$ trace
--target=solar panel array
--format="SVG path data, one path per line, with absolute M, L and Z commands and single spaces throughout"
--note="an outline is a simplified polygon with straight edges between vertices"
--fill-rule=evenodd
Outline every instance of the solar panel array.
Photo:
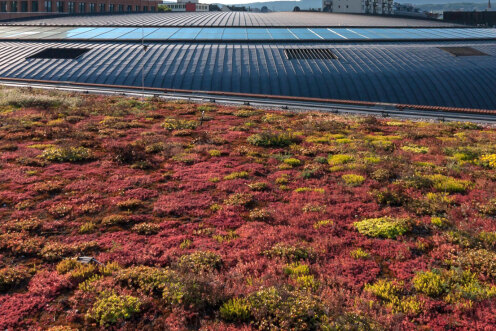
M 343 26 L 408 27 L 436 27 L 457 26 L 455 24 L 434 20 L 411 19 L 405 18 L 374 15 L 361 15 L 330 13 L 306 12 L 277 12 L 265 13 L 243 12 L 177 12 L 173 13 L 159 13 L 104 15 L 65 16 L 53 18 L 35 19 L 5 23 L 11 25 L 91 26 L 139 26 L 143 25 L 148 26 L 207 26 L 218 27 L 241 26 L 261 26 L 265 27 L 280 26 L 290 27 L 331 26 L 336 27 Z
M 0 27 L 0 39 L 59 40 L 82 40 L 107 41 L 111 40 L 120 41 L 139 40 L 143 37 L 146 41 L 175 41 L 179 40 L 202 41 L 331 41 L 400 40 L 444 40 L 485 39 L 496 39 L 496 29 L 490 28 L 324 28 L 320 27 L 314 28 L 246 28 L 230 27 L 226 28 L 204 27 L 170 27 L 158 28 L 146 27 L 142 28 L 128 27 Z

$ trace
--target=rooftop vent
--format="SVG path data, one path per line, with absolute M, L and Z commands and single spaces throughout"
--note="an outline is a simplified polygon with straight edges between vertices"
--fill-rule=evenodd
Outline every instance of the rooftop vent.
M 439 49 L 443 50 L 457 57 L 462 56 L 483 56 L 488 55 L 478 50 L 471 47 L 439 47 Z
M 339 59 L 334 53 L 332 53 L 330 49 L 322 48 L 299 48 L 301 49 L 294 48 L 289 49 L 284 49 L 284 53 L 288 60 L 297 59 Z
M 48 48 L 47 48 L 26 58 L 29 59 L 76 59 L 82 55 L 90 50 L 86 48 Z

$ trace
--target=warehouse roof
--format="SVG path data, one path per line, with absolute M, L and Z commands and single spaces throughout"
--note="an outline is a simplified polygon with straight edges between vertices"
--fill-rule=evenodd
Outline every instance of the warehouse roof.
M 141 46 L 135 43 L 90 42 L 69 43 L 29 42 L 0 42 L 0 77 L 20 78 L 100 84 L 141 86 L 141 68 L 144 63 L 145 86 L 152 87 L 212 91 L 221 91 L 386 102 L 459 107 L 496 109 L 496 67 L 494 59 L 496 55 L 496 42 L 483 41 L 475 42 L 394 42 L 377 44 L 349 43 L 336 44 L 322 43 L 280 43 L 276 44 L 226 43 L 186 43 L 174 42 L 153 44 L 148 49 L 144 58 Z M 72 58 L 61 59 L 56 58 L 64 53 L 58 48 L 76 48 L 81 51 Z M 51 53 L 46 50 L 51 48 L 56 48 Z
M 81 16 L 68 16 L 52 18 L 32 19 L 3 23 L 9 25 L 38 25 L 61 26 L 169 26 L 203 26 L 226 27 L 232 26 L 249 27 L 255 27 L 259 26 L 270 27 L 274 26 L 295 27 L 323 26 L 328 27 L 433 27 L 441 27 L 460 26 L 455 24 L 440 21 L 411 18 L 403 18 L 387 16 L 346 14 L 311 12 L 278 12 L 264 13 L 242 12 L 178 12 L 172 13 L 121 14 L 113 15 Z
M 63 17 L 12 23 L 0 27 L 0 78 L 28 79 L 111 85 L 141 86 L 143 72 L 145 87 L 323 98 L 440 106 L 496 109 L 496 29 L 458 27 L 435 21 L 378 16 L 317 13 L 282 13 L 208 12 L 204 13 L 165 13 L 122 15 Z M 145 53 L 139 41 L 142 37 L 148 48 Z

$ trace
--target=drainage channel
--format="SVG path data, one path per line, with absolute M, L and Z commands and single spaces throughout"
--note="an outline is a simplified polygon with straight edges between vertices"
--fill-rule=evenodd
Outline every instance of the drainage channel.
M 371 106 L 365 105 L 361 106 L 322 102 L 303 101 L 280 99 L 271 99 L 252 97 L 243 97 L 203 93 L 186 93 L 162 91 L 158 89 L 151 90 L 140 90 L 135 88 L 113 87 L 100 87 L 78 86 L 70 83 L 66 84 L 62 82 L 57 84 L 26 82 L 0 79 L 0 85 L 11 87 L 45 89 L 88 94 L 117 95 L 148 98 L 153 97 L 169 100 L 184 100 L 202 103 L 208 102 L 226 105 L 247 105 L 267 109 L 277 109 L 298 112 L 314 111 L 338 114 L 373 115 L 372 116 L 411 119 L 428 119 L 438 121 L 455 121 L 485 123 L 496 123 L 496 114 L 482 114 L 435 110 L 397 109 L 386 104 Z

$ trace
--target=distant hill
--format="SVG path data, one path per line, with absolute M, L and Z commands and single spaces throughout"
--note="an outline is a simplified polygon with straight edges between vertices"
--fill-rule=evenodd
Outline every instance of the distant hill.
M 317 8 L 317 9 L 322 7 L 322 0 L 303 0 L 301 1 L 276 1 L 260 2 L 246 3 L 239 6 L 244 6 L 254 8 L 261 8 L 265 5 L 269 10 L 278 11 L 292 11 L 296 5 L 303 10 L 307 10 L 313 8 Z
M 460 3 L 461 2 L 455 3 L 446 3 L 436 4 L 438 3 L 425 4 L 415 5 L 423 11 L 432 11 L 436 12 L 451 11 L 475 11 L 473 10 L 482 11 L 487 9 L 487 1 L 480 2 Z
M 474 0 L 469 2 L 463 3 L 459 0 L 395 0 L 395 2 L 412 4 L 424 10 L 437 10 L 441 9 L 448 10 L 475 10 L 473 9 L 482 10 L 486 8 L 483 4 L 487 4 L 487 0 Z M 254 8 L 261 8 L 265 5 L 269 10 L 278 11 L 292 11 L 296 5 L 302 10 L 306 10 L 314 8 L 322 8 L 322 0 L 302 0 L 300 1 L 279 1 L 257 2 L 253 2 L 238 5 Z M 496 6 L 496 0 L 494 1 Z
M 415 6 L 425 5 L 430 4 L 459 4 L 463 1 L 457 0 L 415 0 L 411 1 L 405 0 L 395 0 L 395 2 L 402 3 L 409 3 L 414 5 Z M 479 3 L 486 3 L 487 5 L 488 0 L 471 0 L 473 1 L 468 1 L 464 2 L 465 6 L 466 4 Z

